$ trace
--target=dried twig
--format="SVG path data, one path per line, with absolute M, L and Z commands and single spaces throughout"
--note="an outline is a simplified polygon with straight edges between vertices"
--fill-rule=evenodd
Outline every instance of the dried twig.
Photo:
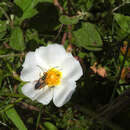
M 32 105 L 30 105 L 24 102 L 20 102 L 20 103 L 22 106 L 22 108 L 32 110 L 36 111 L 40 111 L 40 109 Z
M 62 13 L 64 13 L 65 12 L 63 8 L 60 4 L 58 0 L 53 0 L 54 5 L 59 8 Z
M 67 34 L 67 32 L 64 32 L 61 43 L 63 46 L 66 40 Z
M 63 23 L 60 27 L 60 28 L 54 40 L 52 41 L 55 42 L 56 41 L 60 34 L 64 25 Z

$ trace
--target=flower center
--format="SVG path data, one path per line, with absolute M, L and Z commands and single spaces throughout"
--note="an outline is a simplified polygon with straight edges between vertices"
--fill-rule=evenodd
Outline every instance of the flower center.
M 62 73 L 58 70 L 54 68 L 51 69 L 46 72 L 46 74 L 45 83 L 49 86 L 54 86 L 59 85 L 61 81 Z

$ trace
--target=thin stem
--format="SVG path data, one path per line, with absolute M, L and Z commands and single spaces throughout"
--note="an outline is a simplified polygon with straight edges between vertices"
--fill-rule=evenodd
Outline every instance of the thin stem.
M 22 54 L 12 54 L 0 55 L 0 58 L 11 57 L 17 57 L 24 56 L 23 52 Z
M 6 18 L 10 23 L 12 26 L 12 22 L 10 18 L 1 6 L 0 9 L 3 13 Z
M 56 41 L 60 34 L 64 25 L 63 23 L 60 27 L 60 28 L 54 40 L 52 41 L 55 42 Z
M 20 97 L 18 98 L 24 98 L 27 97 L 21 94 L 17 94 L 11 93 L 13 94 L 9 93 L 0 93 L 0 96 L 12 97 L 16 98 Z
M 122 4 L 116 7 L 111 11 L 114 12 L 126 4 L 129 4 L 130 2 L 123 2 Z
M 113 90 L 112 97 L 111 95 L 110 104 L 113 99 L 116 91 L 117 86 L 118 88 L 120 77 L 121 77 L 121 73 L 125 63 L 125 61 L 127 57 L 128 52 L 130 44 L 128 44 L 124 57 L 122 64 L 120 68 L 120 69 L 116 82 L 115 86 Z

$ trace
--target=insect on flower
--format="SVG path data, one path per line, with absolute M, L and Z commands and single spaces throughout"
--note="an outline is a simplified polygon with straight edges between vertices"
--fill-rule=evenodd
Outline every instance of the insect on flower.
M 76 89 L 76 82 L 83 74 L 82 68 L 79 62 L 73 56 L 70 52 L 66 52 L 66 51 L 62 45 L 56 44 L 50 44 L 45 47 L 40 47 L 36 49 L 36 50 L 32 52 L 28 52 L 25 58 L 25 60 L 22 66 L 23 66 L 20 77 L 23 81 L 29 82 L 25 84 L 21 89 L 24 95 L 28 97 L 33 100 L 36 100 L 41 103 L 45 105 L 49 104 L 51 100 L 56 105 L 54 106 L 60 107 L 64 105 L 66 103 L 71 99 L 72 95 Z
M 35 89 L 41 89 L 41 88 L 46 86 L 45 80 L 46 78 L 46 72 L 37 82 L 35 85 Z

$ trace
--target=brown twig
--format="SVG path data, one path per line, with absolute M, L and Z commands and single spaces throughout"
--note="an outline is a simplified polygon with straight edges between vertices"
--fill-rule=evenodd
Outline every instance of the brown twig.
M 63 14 L 65 12 L 64 9 L 60 4 L 58 0 L 53 0 L 54 5 L 59 8 L 59 9 Z
M 6 48 L 8 49 L 11 48 L 5 41 L 3 44 L 5 47 Z
M 31 110 L 38 111 L 39 113 L 40 109 L 32 105 L 30 105 L 24 102 L 20 102 L 20 103 L 22 106 L 22 108 Z
M 61 43 L 63 46 L 66 40 L 67 34 L 67 32 L 64 32 L 61 42 Z
M 60 34 L 64 25 L 63 23 L 60 27 L 60 28 L 54 40 L 52 41 L 55 42 L 56 41 Z
M 72 40 L 72 32 L 71 34 L 72 26 L 70 25 L 68 25 L 68 36 L 69 44 L 67 48 L 67 52 L 71 52 L 73 50 L 73 46 L 71 42 Z

